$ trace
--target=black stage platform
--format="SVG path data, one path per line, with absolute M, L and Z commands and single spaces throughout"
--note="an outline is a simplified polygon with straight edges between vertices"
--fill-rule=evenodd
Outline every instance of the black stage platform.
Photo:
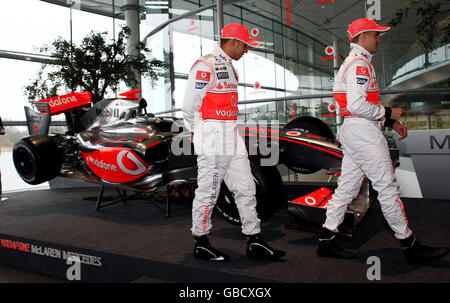
M 0 259 L 1 263 L 65 279 L 69 266 L 64 259 L 68 252 L 78 253 L 81 260 L 81 282 L 195 282 L 204 283 L 319 282 L 372 282 L 367 279 L 368 264 L 367 259 L 372 255 L 381 259 L 381 282 L 450 282 L 450 254 L 441 260 L 430 262 L 421 266 L 408 264 L 404 258 L 398 242 L 393 236 L 382 216 L 378 203 L 374 204 L 357 230 L 355 240 L 343 242 L 346 248 L 358 250 L 358 258 L 354 260 L 321 259 L 316 256 L 316 236 L 312 233 L 287 229 L 285 225 L 289 218 L 286 208 L 281 210 L 262 226 L 264 236 L 273 246 L 286 250 L 288 254 L 285 260 L 274 262 L 248 260 L 245 255 L 245 242 L 238 227 L 227 222 L 216 212 L 213 216 L 213 231 L 210 237 L 212 244 L 231 255 L 231 261 L 227 263 L 211 263 L 192 259 L 191 208 L 181 203 L 173 204 L 171 217 L 166 217 L 162 211 L 147 201 L 129 201 L 127 205 L 117 204 L 95 211 L 96 202 L 83 200 L 87 196 L 97 197 L 98 189 L 90 188 L 33 191 L 5 194 L 8 199 L 0 204 Z M 403 199 L 407 214 L 412 227 L 425 244 L 440 245 L 450 245 L 450 201 L 417 199 Z M 163 199 L 153 202 L 162 207 L 166 206 Z M 105 194 L 117 194 L 114 189 L 106 189 Z M 292 188 L 286 191 L 292 196 Z

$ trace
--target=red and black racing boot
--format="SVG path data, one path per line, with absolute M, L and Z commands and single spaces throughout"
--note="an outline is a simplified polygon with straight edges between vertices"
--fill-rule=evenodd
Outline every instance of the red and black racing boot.
M 206 235 L 204 235 L 200 237 L 194 237 L 194 247 L 193 256 L 198 259 L 206 260 L 210 261 L 223 262 L 227 261 L 231 258 L 226 254 L 221 252 L 210 245 L 209 241 Z
M 318 248 L 317 249 L 317 253 L 319 257 L 331 258 L 352 259 L 356 258 L 355 253 L 349 251 L 344 249 L 338 244 L 338 240 L 336 238 L 336 234 L 329 230 L 324 228 L 319 238 Z
M 247 248 L 246 253 L 248 258 L 254 259 L 258 259 L 273 260 L 280 258 L 286 255 L 285 251 L 274 249 L 270 245 L 266 243 L 260 234 L 253 235 L 245 235 L 247 238 Z
M 416 263 L 424 261 L 432 260 L 440 258 L 449 252 L 449 247 L 440 247 L 436 248 L 422 245 L 413 235 L 405 239 L 400 240 L 402 246 L 404 250 L 405 256 L 408 262 Z

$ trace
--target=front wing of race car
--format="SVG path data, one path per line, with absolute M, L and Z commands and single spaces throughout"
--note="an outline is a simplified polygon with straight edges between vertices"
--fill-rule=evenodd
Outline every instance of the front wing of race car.
M 290 220 L 286 225 L 287 228 L 313 231 L 319 232 L 324 221 L 325 223 L 327 206 L 334 193 L 334 186 L 326 185 L 312 192 L 292 200 L 288 201 L 288 212 L 290 216 Z M 363 179 L 358 196 L 350 203 L 346 211 L 343 222 L 339 228 L 340 234 L 349 237 L 353 237 L 356 227 L 364 217 L 372 204 L 376 199 L 376 195 L 371 192 L 368 179 Z
M 307 193 L 288 201 L 288 212 L 291 220 L 285 226 L 291 229 L 306 230 L 316 232 L 320 232 L 323 224 L 325 222 L 328 203 L 331 199 L 337 185 L 332 183 L 324 184 L 314 186 L 317 187 Z M 344 218 L 343 222 L 339 227 L 339 233 L 343 236 L 353 238 L 356 229 L 369 210 L 371 206 L 377 199 L 377 193 L 371 186 L 369 179 L 364 178 L 361 184 L 360 189 L 358 194 L 348 206 Z M 399 165 L 399 150 L 391 147 L 390 153 L 394 171 Z M 339 170 L 329 170 L 329 174 L 337 177 L 340 175 Z

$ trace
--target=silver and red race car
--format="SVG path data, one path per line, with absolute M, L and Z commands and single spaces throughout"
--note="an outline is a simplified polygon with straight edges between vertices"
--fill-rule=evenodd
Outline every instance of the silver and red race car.
M 92 105 L 89 93 L 75 93 L 34 102 L 39 112 L 25 108 L 30 136 L 23 138 L 16 143 L 13 150 L 14 165 L 21 178 L 29 184 L 39 184 L 58 177 L 70 178 L 97 183 L 103 187 L 108 186 L 126 189 L 146 199 L 163 186 L 174 188 L 181 196 L 192 198 L 197 176 L 196 157 L 189 139 L 190 133 L 184 132 L 182 120 L 174 117 L 158 117 L 146 112 L 147 102 L 136 96 L 137 91 L 130 91 L 118 98 L 106 99 Z M 331 174 L 338 175 L 343 154 L 339 144 L 329 127 L 319 119 L 312 117 L 298 117 L 285 125 L 255 126 L 243 125 L 239 129 L 246 142 L 254 180 L 256 185 L 257 210 L 261 219 L 267 219 L 286 204 L 282 179 L 277 166 L 284 165 L 296 173 L 308 174 L 324 169 Z M 287 201 L 289 213 L 294 220 L 318 224 L 324 221 L 326 204 L 332 193 L 331 184 Z M 366 179 L 361 186 L 361 193 L 350 206 L 348 212 L 353 219 L 349 226 L 355 226 L 365 214 L 375 196 L 369 189 L 369 183 Z M 223 182 L 216 207 L 228 221 L 239 224 L 240 220 L 232 194 Z M 65 113 L 68 128 L 67 132 L 60 134 L 48 134 L 51 116 Z M 268 149 L 277 153 L 277 161 L 261 165 L 270 155 L 260 152 Z

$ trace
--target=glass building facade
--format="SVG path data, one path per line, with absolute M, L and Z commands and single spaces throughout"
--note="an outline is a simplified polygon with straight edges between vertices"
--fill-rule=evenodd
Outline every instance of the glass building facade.
M 307 115 L 319 117 L 335 130 L 341 121 L 331 94 L 335 73 L 350 49 L 345 29 L 353 19 L 367 16 L 384 25 L 394 17 L 397 10 L 409 6 L 410 0 L 344 1 L 247 0 L 243 1 L 223 1 L 223 24 L 234 22 L 243 24 L 249 28 L 253 38 L 262 44 L 234 63 L 239 73 L 239 113 L 242 120 L 275 120 L 285 123 L 298 116 Z M 1 118 L 6 126 L 6 136 L 0 136 L 3 180 L 7 174 L 16 176 L 10 159 L 12 146 L 21 136 L 27 135 L 23 106 L 30 105 L 24 94 L 24 87 L 34 80 L 47 54 L 39 49 L 60 37 L 77 44 L 91 31 L 107 32 L 110 39 L 116 38 L 121 26 L 127 24 L 125 14 L 133 0 L 20 0 L 0 2 L 0 24 L 2 31 L 0 42 L 0 79 L 2 94 Z M 163 72 L 153 86 L 147 78 L 142 78 L 142 95 L 148 102 L 148 111 L 160 115 L 181 117 L 181 109 L 189 69 L 196 59 L 210 52 L 218 39 L 218 14 L 213 0 L 139 0 L 139 37 L 152 51 L 153 57 L 169 62 L 169 68 Z M 420 17 L 411 14 L 404 22 L 382 37 L 382 43 L 373 60 L 380 88 L 384 91 L 382 102 L 389 105 L 406 107 L 408 114 L 401 120 L 411 129 L 450 129 L 449 67 L 450 45 L 437 43 L 432 52 L 425 53 L 418 43 L 416 27 Z M 54 131 L 64 130 L 64 116 L 51 118 L 55 121 Z M 437 22 L 438 27 L 444 29 L 449 26 L 447 12 Z M 211 7 L 180 19 L 186 13 L 207 6 Z M 435 1 L 442 4 L 442 10 L 448 12 L 448 1 Z M 4 190 L 16 190 L 15 185 L 9 185 L 4 180 Z M 164 24 L 168 23 L 153 34 L 147 35 Z M 391 94 L 393 90 L 402 91 L 402 94 Z M 123 85 L 122 92 L 128 89 Z

